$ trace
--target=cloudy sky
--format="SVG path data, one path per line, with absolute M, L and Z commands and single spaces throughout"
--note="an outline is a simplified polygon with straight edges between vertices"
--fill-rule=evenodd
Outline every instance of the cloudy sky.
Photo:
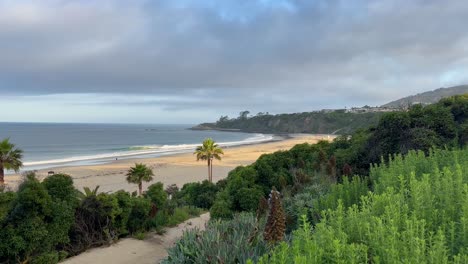
M 222 114 L 235 115 L 244 109 L 274 113 L 309 111 L 324 108 L 342 108 L 346 106 L 377 105 L 408 95 L 438 88 L 468 83 L 468 1 L 464 0 L 355 0 L 156 0 L 152 1 L 70 0 L 0 0 L 0 106 L 2 110 L 0 121 L 87 122 L 174 123 L 193 123 L 216 120 Z

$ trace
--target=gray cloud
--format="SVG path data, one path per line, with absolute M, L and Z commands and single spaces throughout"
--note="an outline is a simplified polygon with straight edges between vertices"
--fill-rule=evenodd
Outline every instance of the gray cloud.
M 304 0 L 274 1 L 83 1 L 0 1 L 0 93 L 14 95 L 39 95 L 77 93 L 132 94 L 143 96 L 171 96 L 170 100 L 123 102 L 129 104 L 157 104 L 169 110 L 203 107 L 200 101 L 216 98 L 220 100 L 219 107 L 229 109 L 252 107 L 268 111 L 298 111 L 322 107 L 365 103 L 376 104 L 420 91 L 468 82 L 468 36 L 466 29 L 468 2 L 463 0 L 441 1 L 405 0 L 359 1 L 308 1 Z

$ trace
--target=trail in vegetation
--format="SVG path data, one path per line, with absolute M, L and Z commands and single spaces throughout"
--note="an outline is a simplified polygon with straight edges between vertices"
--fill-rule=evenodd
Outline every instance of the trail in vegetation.
M 167 249 L 173 246 L 176 241 L 181 237 L 184 231 L 195 228 L 204 229 L 210 217 L 208 212 L 198 217 L 190 219 L 180 224 L 176 227 L 166 229 L 166 233 L 162 236 L 155 233 L 148 234 L 146 240 L 139 240 L 131 238 L 122 239 L 110 246 L 92 249 L 81 254 L 66 260 L 61 263 L 72 264 L 99 263 L 111 263 L 116 264 L 139 263 L 141 264 L 158 263 L 168 256 Z

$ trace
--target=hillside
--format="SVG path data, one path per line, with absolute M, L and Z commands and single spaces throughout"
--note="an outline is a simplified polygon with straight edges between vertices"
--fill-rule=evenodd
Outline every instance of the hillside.
M 462 86 L 457 86 L 446 88 L 440 88 L 435 90 L 422 93 L 402 98 L 388 103 L 381 107 L 405 107 L 417 103 L 428 104 L 437 103 L 440 99 L 452 96 L 457 95 L 468 93 L 468 85 L 460 85 Z
M 343 110 L 338 110 L 330 112 L 309 112 L 289 114 L 271 115 L 258 115 L 250 117 L 244 116 L 240 116 L 231 120 L 226 117 L 222 117 L 215 123 L 203 123 L 191 129 L 198 130 L 206 130 L 213 129 L 217 130 L 236 131 L 266 133 L 307 133 L 330 134 L 340 134 L 352 132 L 359 128 L 367 127 L 377 123 L 382 113 L 370 112 L 372 113 L 348 113 Z
M 377 125 L 360 130 L 348 136 L 340 136 L 332 142 L 323 141 L 313 145 L 304 143 L 290 149 L 260 156 L 252 165 L 236 167 L 220 185 L 217 194 L 206 196 L 215 198 L 210 209 L 210 215 L 213 220 L 202 233 L 196 230 L 187 233 L 170 251 L 166 264 L 204 263 L 215 258 L 219 263 L 257 263 L 261 264 L 308 263 L 451 263 L 455 264 L 468 263 L 468 153 L 468 95 L 444 98 L 438 103 L 425 106 L 417 105 L 407 110 L 383 114 Z

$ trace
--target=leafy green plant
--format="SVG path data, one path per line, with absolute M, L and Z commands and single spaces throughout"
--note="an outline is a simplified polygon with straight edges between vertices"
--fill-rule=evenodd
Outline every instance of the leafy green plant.
M 142 194 L 143 187 L 142 186 L 143 182 L 150 182 L 153 178 L 154 174 L 152 170 L 147 166 L 144 164 L 140 163 L 136 163 L 134 167 L 130 168 L 126 175 L 126 179 L 129 183 L 133 183 L 138 185 L 138 186 L 139 195 L 143 195 Z
M 169 249 L 169 257 L 162 263 L 227 263 L 245 263 L 250 258 L 255 259 L 268 251 L 268 245 L 263 239 L 262 231 L 264 227 L 265 223 L 264 219 L 257 221 L 256 217 L 252 214 L 243 213 L 235 216 L 234 219 L 227 221 L 215 220 L 210 222 L 207 226 L 205 231 L 201 231 L 196 229 L 185 232 L 182 238 L 176 244 L 173 248 Z
M 451 151 L 443 150 L 432 151 L 427 158 L 423 152 L 411 152 L 405 156 L 396 156 L 387 163 L 372 167 L 371 177 L 374 181 L 375 190 L 364 195 L 356 202 L 355 196 L 346 194 L 358 194 L 362 191 L 352 189 L 359 185 L 345 184 L 329 194 L 329 198 L 325 199 L 331 208 L 322 212 L 320 222 L 312 229 L 305 214 L 302 218 L 302 226 L 293 233 L 293 238 L 290 244 L 282 243 L 271 252 L 260 259 L 257 263 L 423 263 L 466 263 L 468 259 L 468 227 L 468 149 Z
M 68 233 L 73 222 L 73 210 L 72 206 L 63 201 L 54 200 L 49 194 L 43 184 L 38 181 L 33 173 L 28 175 L 24 182 L 19 187 L 17 196 L 3 221 L 0 224 L 0 262 L 27 262 L 36 258 L 58 259 L 58 253 L 55 249 L 69 241 Z
M 150 185 L 147 190 L 145 194 L 145 197 L 149 198 L 153 204 L 155 204 L 158 209 L 159 209 L 163 208 L 166 202 L 167 198 L 167 194 L 164 189 L 163 185 L 161 182 L 157 182 L 157 183 Z

